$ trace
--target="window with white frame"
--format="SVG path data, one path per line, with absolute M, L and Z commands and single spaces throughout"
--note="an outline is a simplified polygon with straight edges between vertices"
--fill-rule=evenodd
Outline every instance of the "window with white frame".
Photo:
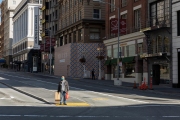
M 96 19 L 100 19 L 101 15 L 100 14 L 101 12 L 100 11 L 102 10 L 98 9 L 94 9 L 93 12 L 93 18 Z
M 111 3 L 110 8 L 111 13 L 112 12 L 115 11 L 115 0 L 111 0 L 110 3 Z

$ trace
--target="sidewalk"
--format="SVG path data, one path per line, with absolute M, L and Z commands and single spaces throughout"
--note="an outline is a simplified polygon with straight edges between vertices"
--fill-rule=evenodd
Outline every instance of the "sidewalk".
M 89 79 L 75 78 L 67 78 L 67 80 L 76 80 L 82 82 L 90 83 L 93 84 L 97 84 L 107 86 L 115 87 L 119 87 L 127 89 L 133 89 L 134 84 L 132 83 L 122 82 L 122 86 L 114 86 L 114 81 L 112 80 L 93 80 Z M 169 85 L 165 85 L 161 84 L 159 85 L 155 85 L 151 86 L 153 87 L 153 90 L 139 90 L 141 91 L 154 92 L 152 93 L 159 94 L 170 95 L 175 96 L 179 96 L 180 98 L 180 88 L 173 88 Z M 28 74 L 34 74 L 38 75 L 51 77 L 58 78 L 59 78 L 59 76 L 51 75 L 40 73 L 33 73 L 18 71 L 19 72 L 25 73 Z M 11 72 L 10 71 L 14 72 L 16 71 L 12 70 L 5 69 L 2 71 L 7 71 Z M 140 85 L 136 84 L 137 87 Z M 1 68 L 0 70 L 2 70 Z M 136 90 L 138 90 L 137 88 Z

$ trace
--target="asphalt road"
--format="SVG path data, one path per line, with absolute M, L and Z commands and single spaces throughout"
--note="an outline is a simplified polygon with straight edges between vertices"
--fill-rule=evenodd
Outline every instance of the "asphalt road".
M 154 94 L 154 93 L 118 87 L 108 86 L 92 83 L 83 82 L 78 80 L 68 79 L 70 86 L 70 97 L 67 102 L 68 106 L 60 105 L 54 102 L 54 94 L 57 89 L 57 85 L 60 79 L 51 77 L 28 73 L 13 72 L 1 71 L 0 69 L 0 120 L 39 120 L 43 119 L 52 120 L 58 119 L 75 120 L 121 120 L 174 120 L 180 120 L 180 102 L 179 97 L 175 96 L 171 96 L 160 94 Z

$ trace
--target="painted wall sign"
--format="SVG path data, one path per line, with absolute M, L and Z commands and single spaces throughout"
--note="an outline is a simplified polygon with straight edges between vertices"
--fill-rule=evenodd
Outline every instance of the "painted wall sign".
M 39 8 L 38 7 L 34 7 L 34 49 L 40 49 L 39 42 Z

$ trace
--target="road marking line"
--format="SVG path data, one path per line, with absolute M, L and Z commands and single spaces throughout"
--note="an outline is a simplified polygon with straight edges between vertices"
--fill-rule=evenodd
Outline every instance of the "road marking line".
M 135 117 L 139 118 L 139 116 L 92 116 L 94 115 L 90 116 L 66 116 L 60 115 L 62 116 L 47 115 L 0 115 L 0 117 L 34 117 L 32 118 L 38 117 L 42 117 L 47 118 L 45 117 L 49 117 L 53 118 L 51 117 L 58 118 L 114 118 L 112 117 L 117 118 L 128 118 L 126 117 L 131 118 L 137 118 Z M 150 118 L 157 118 L 155 117 L 160 118 L 180 118 L 180 116 L 141 116 L 143 119 L 143 117 Z
M 62 103 L 62 105 L 58 104 L 54 104 L 57 106 L 91 106 L 87 103 L 67 103 L 67 105 L 63 105 Z
M 93 100 L 98 101 L 104 101 L 109 99 L 106 98 L 93 98 Z

